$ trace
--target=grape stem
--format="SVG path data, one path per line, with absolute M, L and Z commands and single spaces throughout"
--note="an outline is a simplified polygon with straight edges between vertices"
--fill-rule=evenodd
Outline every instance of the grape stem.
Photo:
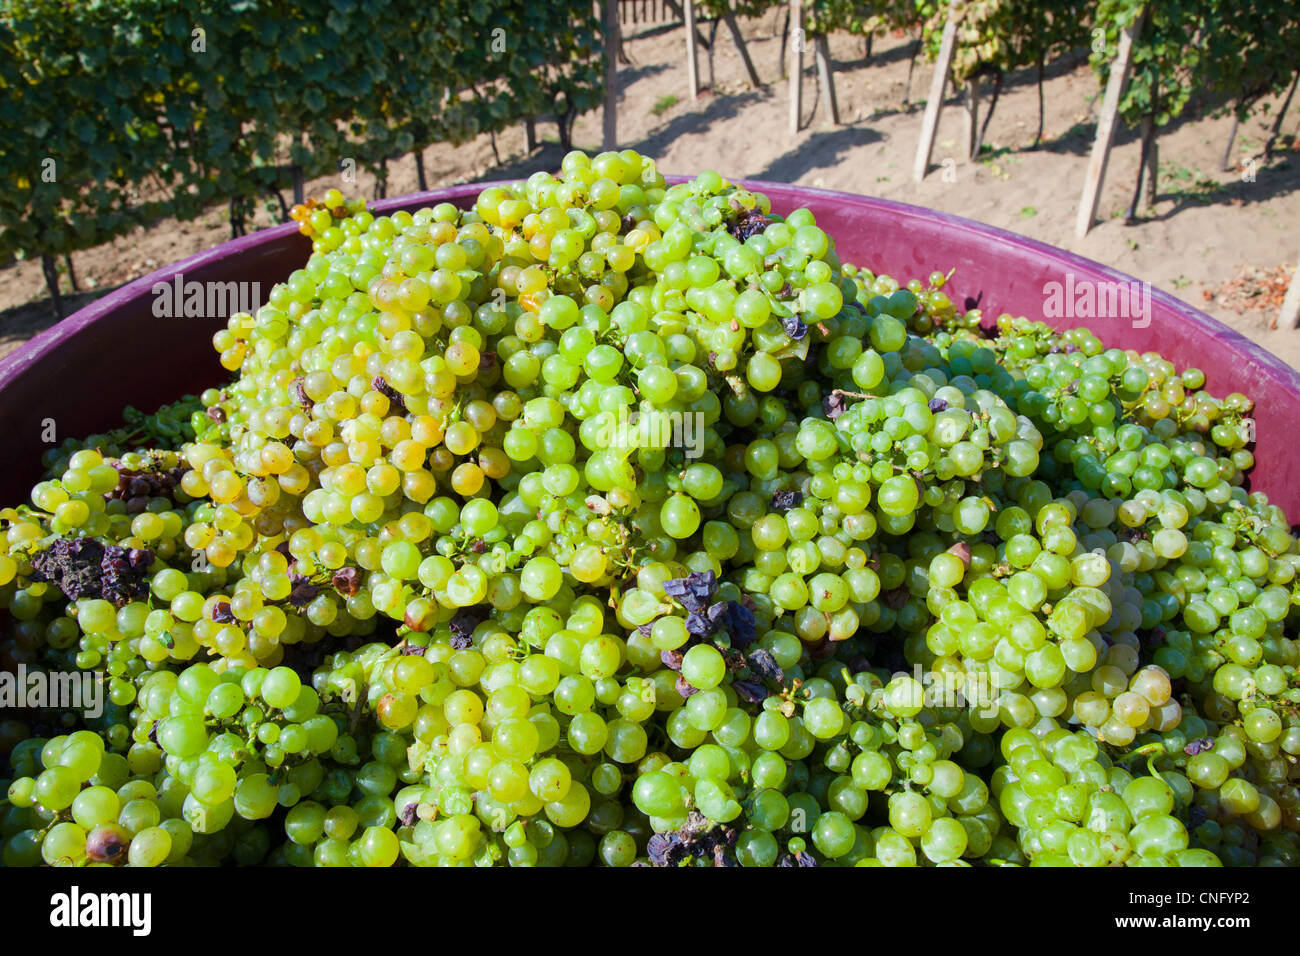
M 738 399 L 743 401 L 747 399 L 749 395 L 749 389 L 748 384 L 737 374 L 733 373 L 725 375 L 725 379 Z
M 354 735 L 358 726 L 362 715 L 363 705 L 366 699 L 367 695 L 358 689 L 356 699 L 349 722 L 349 734 Z
M 1146 765 L 1150 775 L 1167 784 L 1155 765 L 1156 757 L 1164 751 L 1164 744 L 1156 742 L 1144 745 L 1126 754 L 1126 759 L 1147 756 Z

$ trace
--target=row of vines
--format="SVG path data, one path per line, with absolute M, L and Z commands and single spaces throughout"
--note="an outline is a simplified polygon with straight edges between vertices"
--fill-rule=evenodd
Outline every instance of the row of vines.
M 564 146 L 575 116 L 599 105 L 604 94 L 601 4 L 582 0 L 524 3 L 512 0 L 228 0 L 0 0 L 0 230 L 0 260 L 40 256 L 58 308 L 57 257 L 101 244 L 161 217 L 193 218 L 217 203 L 228 204 L 233 233 L 239 235 L 256 204 L 307 178 L 359 167 L 375 173 L 382 190 L 389 161 L 414 151 L 421 184 L 420 150 L 433 142 L 461 142 L 545 115 L 557 117 Z M 1142 128 L 1144 165 L 1154 171 L 1157 131 L 1193 109 L 1246 117 L 1273 95 L 1295 90 L 1300 23 L 1290 0 L 794 0 L 700 0 L 692 5 L 703 21 L 726 22 L 754 82 L 758 82 L 734 20 L 786 7 L 784 32 L 813 47 L 834 31 L 859 35 L 908 34 L 930 62 L 937 57 L 945 25 L 955 33 L 950 76 L 971 110 L 971 155 L 977 155 L 1005 77 L 1016 70 L 1037 69 L 1041 96 L 1044 65 L 1063 55 L 1087 55 L 1104 85 L 1121 31 L 1137 36 L 1119 113 L 1125 123 Z M 992 88 L 982 125 L 974 121 L 976 96 L 985 82 Z M 834 102 L 831 72 L 822 53 L 822 75 Z M 670 0 L 669 9 L 680 17 L 688 11 Z
M 949 77 L 972 111 L 980 88 L 992 90 L 981 123 L 971 123 L 970 155 L 979 155 L 986 128 L 1008 74 L 1029 68 L 1037 72 L 1040 107 L 1036 143 L 1042 138 L 1042 81 L 1047 63 L 1066 56 L 1087 57 L 1103 87 L 1114 62 L 1120 32 L 1130 28 L 1136 35 L 1128 80 L 1117 109 L 1125 124 L 1143 129 L 1145 161 L 1158 130 L 1192 111 L 1217 115 L 1230 113 L 1236 118 L 1224 154 L 1225 169 L 1238 123 L 1275 95 L 1294 94 L 1299 68 L 1300 22 L 1293 0 L 942 0 L 732 0 L 699 0 L 694 6 L 704 18 L 725 17 L 729 9 L 750 17 L 786 12 L 781 32 L 787 39 L 798 29 L 802 47 L 815 50 L 829 33 L 847 33 L 864 37 L 869 56 L 872 37 L 890 33 L 914 37 L 912 60 L 922 53 L 931 64 L 938 58 L 945 25 L 955 26 L 955 43 Z M 913 89 L 910 74 L 905 101 Z M 833 86 L 826 98 L 834 102 Z
M 564 132 L 574 116 L 599 104 L 602 91 L 599 21 L 589 0 L 520 3 L 509 0 L 129 0 L 0 0 L 0 227 L 0 260 L 40 256 L 58 308 L 56 258 L 106 242 L 165 215 L 189 220 L 217 203 L 229 204 L 233 232 L 238 235 L 256 204 L 309 177 L 359 168 L 374 171 L 382 185 L 389 160 L 435 142 L 459 143 L 540 114 L 558 115 Z
M 1232 112 L 1243 120 L 1267 97 L 1289 91 L 1300 68 L 1300 16 L 1293 0 L 881 0 L 872 3 L 849 0 L 807 0 L 803 5 L 805 28 L 813 36 L 841 31 L 864 36 L 903 32 L 915 35 L 930 62 L 936 58 L 944 25 L 952 18 L 957 23 L 957 43 L 951 66 L 952 81 L 961 90 L 973 80 L 990 79 L 996 91 L 1009 73 L 1031 67 L 1041 72 L 1050 60 L 1078 51 L 1089 51 L 1093 70 L 1105 82 L 1122 28 L 1140 25 L 1130 78 L 1119 108 L 1124 121 L 1133 127 L 1150 118 L 1159 127 L 1178 119 L 1191 104 L 1216 113 Z M 780 3 L 744 0 L 755 14 Z

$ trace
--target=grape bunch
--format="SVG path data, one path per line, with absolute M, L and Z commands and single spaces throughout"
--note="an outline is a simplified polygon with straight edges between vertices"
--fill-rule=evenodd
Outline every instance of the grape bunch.
M 767 198 L 708 173 L 669 187 L 650 159 L 630 152 L 566 155 L 559 172 L 483 190 L 465 210 L 446 204 L 381 217 L 333 192 L 293 213 L 313 252 L 255 314 L 236 313 L 212 341 L 230 382 L 49 454 L 29 502 L 0 512 L 0 666 L 94 673 L 108 699 L 98 717 L 36 708 L 0 724 L 8 792 L 0 826 L 5 865 L 574 866 L 907 866 L 1296 865 L 1300 860 L 1300 649 L 1296 636 L 1300 549 L 1281 510 L 1245 485 L 1254 457 L 1247 396 L 1212 397 L 1204 373 L 1022 318 L 957 309 L 942 271 L 904 282 L 843 261 L 808 209 L 777 215 Z

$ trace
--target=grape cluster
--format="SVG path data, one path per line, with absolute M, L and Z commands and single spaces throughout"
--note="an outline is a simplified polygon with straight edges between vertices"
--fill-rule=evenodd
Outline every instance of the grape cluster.
M 236 314 L 212 341 L 232 380 L 111 433 L 56 448 L 28 504 L 0 512 L 0 600 L 8 629 L 0 664 L 102 672 L 110 703 L 99 719 L 38 711 L 0 725 L 10 782 L 0 833 L 6 865 L 710 865 L 1294 865 L 1300 861 L 1300 685 L 1294 620 L 1300 550 L 1281 511 L 1243 483 L 1254 460 L 1246 396 L 1211 397 L 1203 373 L 1019 318 L 956 309 L 943 272 L 903 283 L 844 262 L 807 209 L 777 216 L 767 199 L 708 173 L 669 188 L 650 160 L 629 152 L 566 156 L 559 173 L 482 191 L 468 210 L 445 205 L 377 217 L 335 192 L 294 212 L 314 251 L 255 314 Z

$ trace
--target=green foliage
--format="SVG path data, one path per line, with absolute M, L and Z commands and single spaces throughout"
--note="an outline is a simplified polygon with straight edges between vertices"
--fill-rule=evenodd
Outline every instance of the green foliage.
M 932 0 L 876 0 L 872 2 L 855 2 L 851 0 L 814 0 L 806 5 L 807 26 L 813 33 L 827 33 L 839 31 L 865 36 L 899 30 L 911 33 L 917 31 L 926 21 L 935 4 Z
M 1201 69 L 1205 54 L 1204 44 L 1197 41 L 1204 35 L 1206 12 L 1210 5 L 1209 0 L 1165 0 L 1161 3 L 1145 5 L 1135 0 L 1099 0 L 1096 18 L 1098 27 L 1105 30 L 1105 43 L 1094 45 L 1091 59 L 1102 83 L 1106 83 L 1111 63 L 1115 58 L 1120 30 L 1141 19 L 1138 40 L 1133 49 L 1130 78 L 1120 104 L 1120 115 L 1129 126 L 1147 116 L 1153 116 L 1158 127 L 1183 113 L 1191 93 L 1191 82 Z
M 725 0 L 699 0 L 696 4 L 697 16 L 704 18 L 713 18 L 723 16 L 729 8 L 737 16 L 752 18 L 761 16 L 769 10 L 779 5 L 778 0 L 736 0 L 732 4 Z
M 958 87 L 975 75 L 1010 71 L 1045 62 L 1074 49 L 1091 48 L 1091 64 L 1104 85 L 1117 49 L 1120 31 L 1141 18 L 1142 24 L 1132 58 L 1131 77 L 1119 110 L 1130 126 L 1151 114 L 1161 126 L 1182 114 L 1194 91 L 1220 96 L 1243 117 L 1265 96 L 1284 91 L 1297 69 L 1296 51 L 1300 46 L 1300 18 L 1296 17 L 1294 0 L 1158 0 L 898 0 L 885 4 L 852 3 L 847 0 L 824 0 L 813 5 L 835 29 L 848 29 L 887 8 L 892 12 L 891 25 L 906 26 L 909 16 L 919 16 L 924 24 L 924 39 L 928 60 L 936 59 L 943 29 L 951 13 L 958 17 L 957 43 L 951 71 Z
M 469 3 L 396 0 L 109 0 L 72 4 L 57 0 L 0 0 L 0 176 L 10 187 L 0 194 L 0 256 L 57 255 L 97 245 L 166 214 L 191 219 L 215 202 L 229 200 L 243 210 L 284 182 L 290 163 L 312 177 L 336 171 L 344 158 L 377 170 L 386 159 L 440 141 L 458 143 L 538 114 L 588 110 L 600 102 L 602 84 L 595 10 L 578 0 L 525 5 L 505 0 L 473 0 Z
M 924 40 L 929 61 L 936 59 L 944 26 L 951 11 L 958 15 L 957 41 L 952 64 L 952 77 L 959 88 L 971 77 L 983 74 L 1012 71 L 1044 62 L 1087 43 L 1089 14 L 1096 0 L 969 0 L 965 2 L 945 2 L 917 4 L 925 8 Z
M 1296 50 L 1300 43 L 1300 27 L 1293 0 L 1252 0 L 1228 3 L 1223 0 L 1166 0 L 1144 4 L 1138 0 L 1099 0 L 1095 23 L 1106 32 L 1105 50 L 1093 49 L 1092 65 L 1102 81 L 1106 80 L 1121 29 L 1142 17 L 1141 31 L 1134 49 L 1131 77 L 1120 105 L 1121 115 L 1130 126 L 1150 114 L 1160 126 L 1182 115 L 1194 91 L 1224 97 L 1244 118 L 1261 97 L 1284 90 L 1297 68 Z
M 1203 68 L 1207 87 L 1228 97 L 1243 121 L 1262 97 L 1284 92 L 1300 65 L 1300 11 L 1291 0 L 1253 0 L 1247 3 L 1213 6 L 1214 17 L 1204 37 L 1207 47 Z

